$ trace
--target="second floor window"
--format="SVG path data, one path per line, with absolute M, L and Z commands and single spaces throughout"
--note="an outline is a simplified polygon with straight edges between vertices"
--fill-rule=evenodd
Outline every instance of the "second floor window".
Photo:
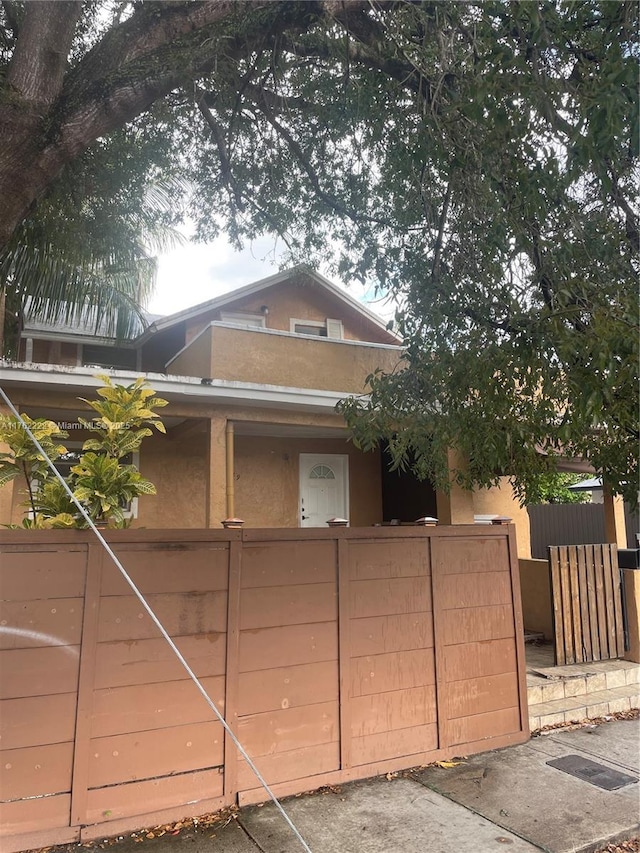
M 291 319 L 290 324 L 290 331 L 296 334 L 307 335 L 337 339 L 344 339 L 343 326 L 341 320 L 329 319 L 323 322 L 300 319 Z

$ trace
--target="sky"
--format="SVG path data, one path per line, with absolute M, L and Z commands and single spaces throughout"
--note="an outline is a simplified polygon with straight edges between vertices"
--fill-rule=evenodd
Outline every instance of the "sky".
M 223 236 L 212 243 L 206 244 L 190 242 L 159 256 L 156 291 L 147 309 L 153 314 L 164 315 L 173 313 L 211 299 L 279 272 L 283 251 L 273 237 L 263 237 L 255 240 L 242 251 L 238 253 Z M 378 300 L 367 299 L 366 288 L 358 283 L 348 287 L 342 282 L 329 275 L 325 269 L 317 270 L 385 320 L 393 316 L 393 309 Z

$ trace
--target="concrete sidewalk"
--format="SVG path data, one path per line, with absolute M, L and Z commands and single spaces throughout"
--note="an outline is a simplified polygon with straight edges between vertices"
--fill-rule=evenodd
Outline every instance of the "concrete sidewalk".
M 462 764 L 445 772 L 430 768 L 412 774 L 417 781 L 476 812 L 495 824 L 524 838 L 540 849 L 557 853 L 574 853 L 596 849 L 610 839 L 629 838 L 640 833 L 640 725 L 639 720 L 617 721 L 566 731 L 559 730 L 535 738 L 523 745 L 474 756 Z M 548 765 L 548 762 L 568 755 L 577 756 L 615 770 L 636 781 L 614 790 L 607 790 Z
M 453 768 L 428 767 L 390 778 L 376 778 L 286 800 L 283 805 L 314 853 L 495 853 L 506 850 L 512 853 L 579 853 L 596 850 L 612 839 L 629 838 L 640 833 L 640 785 L 636 781 L 609 792 L 546 764 L 550 760 L 569 755 L 585 758 L 637 779 L 639 774 L 640 721 L 612 721 L 603 725 L 540 736 L 523 745 L 474 756 Z M 225 824 L 184 829 L 179 835 L 140 840 L 144 833 L 118 841 L 113 848 L 120 853 L 287 853 L 300 853 L 303 848 L 271 804 L 244 809 Z M 105 845 L 97 843 L 83 848 L 96 851 Z

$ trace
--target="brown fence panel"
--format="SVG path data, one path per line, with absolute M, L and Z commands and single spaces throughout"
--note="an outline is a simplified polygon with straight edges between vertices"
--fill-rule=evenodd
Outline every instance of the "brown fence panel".
M 255 541 L 244 543 L 241 561 L 239 617 L 238 734 L 240 740 L 269 785 L 306 779 L 339 769 L 339 729 L 337 551 L 335 540 Z M 238 791 L 256 788 L 257 780 L 244 759 L 238 758 Z
M 521 617 L 514 603 L 520 596 L 518 575 L 511 571 L 511 553 L 515 552 L 514 544 L 507 537 L 482 539 L 475 536 L 450 540 L 432 539 L 432 551 L 434 582 L 434 618 L 436 634 L 439 640 L 437 647 L 438 690 L 440 711 L 439 730 L 442 747 L 471 751 L 485 739 L 504 738 L 506 743 L 526 728 L 526 688 L 518 670 L 523 654 Z
M 27 541 L 24 546 L 3 546 L 0 565 L 0 764 L 2 771 L 0 790 L 0 825 L 5 835 L 46 831 L 53 840 L 68 840 L 77 703 L 77 692 L 88 550 L 86 545 L 30 546 Z
M 84 755 L 87 791 L 71 821 L 85 826 L 153 812 L 198 799 L 223 804 L 224 732 L 146 613 L 114 566 L 105 562 L 99 585 L 99 609 L 94 636 L 85 635 L 85 643 L 93 644 L 95 682 L 90 685 L 92 706 Z M 229 542 L 156 543 L 152 541 L 120 546 L 117 555 L 218 707 L 224 712 Z
M 269 783 L 281 795 L 525 740 L 528 735 L 517 557 L 512 528 L 440 528 L 205 531 L 127 531 L 108 533 L 114 550 Z M 87 532 L 21 532 L 0 532 L 0 733 L 1 849 L 4 853 L 66 841 L 90 839 L 217 809 L 220 805 L 264 800 L 264 791 L 106 554 Z
M 624 656 L 624 642 L 620 571 L 618 567 L 616 545 L 597 544 L 549 547 L 554 620 L 556 664 L 560 665 L 616 658 Z
M 406 542 L 382 539 L 370 542 L 348 542 L 346 572 L 350 642 L 349 656 L 345 662 L 350 671 L 348 702 L 350 725 L 344 736 L 350 740 L 350 766 L 374 764 L 403 755 L 419 755 L 438 749 L 437 713 L 430 560 L 428 538 Z

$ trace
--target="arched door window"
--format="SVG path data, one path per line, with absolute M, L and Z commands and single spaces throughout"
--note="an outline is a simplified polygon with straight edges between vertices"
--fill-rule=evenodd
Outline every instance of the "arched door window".
M 339 454 L 300 454 L 299 460 L 300 490 L 300 524 L 304 527 L 324 527 L 329 519 L 336 517 L 348 518 L 349 507 L 348 486 L 348 456 Z
M 335 480 L 335 476 L 333 470 L 329 467 L 325 465 L 321 464 L 315 466 L 311 471 L 309 475 L 309 479 L 324 480 Z

